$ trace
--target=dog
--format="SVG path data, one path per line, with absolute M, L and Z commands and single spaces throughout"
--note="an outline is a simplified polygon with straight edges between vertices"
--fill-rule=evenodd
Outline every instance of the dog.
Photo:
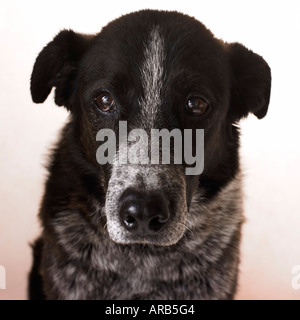
M 34 103 L 43 103 L 54 86 L 56 104 L 69 110 L 70 116 L 52 153 L 48 167 L 49 172 L 39 214 L 42 227 L 41 235 L 32 246 L 34 261 L 29 277 L 29 299 L 233 299 L 237 290 L 243 208 L 242 177 L 239 161 L 239 120 L 252 112 L 259 120 L 267 114 L 271 84 L 270 68 L 264 59 L 239 43 L 227 43 L 218 39 L 201 23 L 194 18 L 181 13 L 169 11 L 143 10 L 122 16 L 111 22 L 96 35 L 79 34 L 71 30 L 63 30 L 43 48 L 36 60 L 31 77 L 31 92 Z M 185 173 L 190 164 L 183 159 L 182 163 L 161 164 L 120 163 L 120 159 L 135 143 L 129 144 L 126 148 L 118 142 L 120 122 L 126 123 L 128 130 L 141 129 L 148 134 L 152 129 L 191 130 L 204 129 L 204 165 L 202 173 L 191 175 Z M 105 142 L 96 139 L 99 129 L 108 129 L 116 135 L 116 152 L 111 163 L 98 164 L 96 153 Z M 193 139 L 190 144 L 194 155 L 197 147 Z M 171 144 L 170 150 L 174 153 L 175 147 Z

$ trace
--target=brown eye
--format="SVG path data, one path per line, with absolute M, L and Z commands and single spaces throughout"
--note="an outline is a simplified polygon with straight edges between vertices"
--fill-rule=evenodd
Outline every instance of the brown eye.
M 187 111 L 193 115 L 198 116 L 204 114 L 207 110 L 209 106 L 209 105 L 205 100 L 200 97 L 194 96 L 196 97 L 191 97 L 187 102 L 186 107 Z
M 105 92 L 101 92 L 95 99 L 95 103 L 98 108 L 102 111 L 106 112 L 111 110 L 115 106 L 115 102 L 113 98 L 110 94 L 111 93 Z

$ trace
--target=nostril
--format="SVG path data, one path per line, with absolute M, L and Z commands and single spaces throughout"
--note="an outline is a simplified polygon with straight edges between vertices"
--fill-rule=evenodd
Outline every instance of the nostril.
M 159 231 L 168 220 L 168 217 L 158 216 L 155 217 L 150 220 L 150 221 L 148 226 L 149 230 L 154 231 L 154 232 Z
M 161 223 L 159 217 L 154 217 L 156 218 L 151 219 L 149 223 L 149 229 L 153 231 L 158 231 L 161 227 Z
M 120 211 L 120 215 L 122 222 L 125 226 L 127 229 L 132 231 L 136 229 L 138 226 L 138 221 L 139 210 L 140 210 L 138 206 L 136 205 L 126 203 L 122 205 Z
M 136 219 L 129 215 L 130 216 L 125 217 L 124 222 L 125 223 L 127 227 L 131 228 L 134 227 L 135 223 L 136 223 Z

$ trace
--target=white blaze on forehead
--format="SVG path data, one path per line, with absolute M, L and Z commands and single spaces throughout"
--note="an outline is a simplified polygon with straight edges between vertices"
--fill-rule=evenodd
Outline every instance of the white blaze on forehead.
M 163 39 L 160 35 L 157 26 L 150 33 L 149 43 L 148 41 L 144 54 L 144 62 L 142 66 L 141 73 L 141 78 L 144 95 L 144 98 L 140 102 L 141 110 L 143 119 L 147 121 L 148 126 L 152 126 L 154 123 L 158 110 L 158 109 L 161 104 L 161 94 L 163 83 L 163 64 L 165 56 L 164 49 L 164 43 Z
M 107 228 L 110 238 L 115 242 L 124 244 L 129 243 L 150 243 L 160 245 L 168 245 L 175 244 L 182 236 L 185 230 L 185 223 L 187 218 L 186 195 L 185 191 L 186 189 L 184 176 L 181 168 L 167 165 L 152 166 L 147 162 L 143 164 L 135 163 L 135 157 L 140 160 L 140 153 L 135 152 L 134 148 L 135 144 L 119 143 L 119 149 L 113 162 L 111 174 L 106 195 L 105 212 L 107 219 Z M 119 200 L 125 190 L 130 188 L 147 193 L 152 191 L 163 192 L 167 194 L 172 193 L 172 198 L 168 200 L 175 202 L 174 207 L 174 212 L 172 212 L 172 223 L 167 224 L 157 237 L 151 237 L 147 238 L 131 234 L 123 225 L 119 215 Z M 143 96 L 139 99 L 140 115 L 134 124 L 137 130 L 143 129 L 148 139 L 151 129 L 156 127 L 156 121 L 162 101 L 161 95 L 163 86 L 164 74 L 163 66 L 165 57 L 164 42 L 157 27 L 151 30 L 145 44 L 144 53 L 144 59 L 140 69 L 141 83 L 143 90 Z M 174 180 L 171 184 L 165 182 L 163 176 L 169 176 L 171 181 Z M 130 157 L 130 165 L 127 161 L 123 162 L 125 153 Z M 136 139 L 130 140 L 128 134 L 127 142 L 132 142 Z

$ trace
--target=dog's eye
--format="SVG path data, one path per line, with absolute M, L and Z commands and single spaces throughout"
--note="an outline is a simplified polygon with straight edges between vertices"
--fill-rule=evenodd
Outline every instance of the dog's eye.
M 187 111 L 193 115 L 198 116 L 204 114 L 207 110 L 209 106 L 209 105 L 204 99 L 200 97 L 195 96 L 188 99 L 186 106 Z
M 111 110 L 115 106 L 115 102 L 113 98 L 110 94 L 111 93 L 105 92 L 101 92 L 95 99 L 95 103 L 98 108 L 102 111 L 106 112 Z

